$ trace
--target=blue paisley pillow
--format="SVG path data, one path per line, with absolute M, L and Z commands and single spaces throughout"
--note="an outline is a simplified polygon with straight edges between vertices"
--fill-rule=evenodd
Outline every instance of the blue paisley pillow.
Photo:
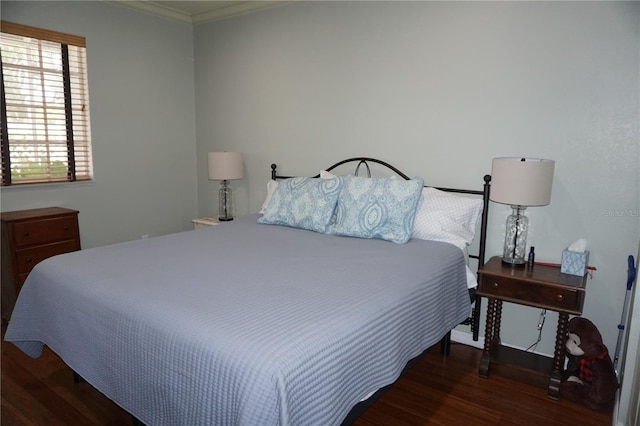
M 290 226 L 324 233 L 333 215 L 337 200 L 343 185 L 343 178 L 339 177 L 332 179 L 320 179 L 304 177 L 285 179 L 279 183 L 265 210 L 264 215 L 258 219 L 258 223 Z
M 415 178 L 411 180 L 368 178 L 347 176 L 340 194 L 336 208 L 335 220 L 328 226 L 327 234 L 350 236 L 364 238 L 376 238 L 391 241 L 395 243 L 405 243 L 410 239 L 414 224 L 414 219 L 424 184 L 422 178 Z

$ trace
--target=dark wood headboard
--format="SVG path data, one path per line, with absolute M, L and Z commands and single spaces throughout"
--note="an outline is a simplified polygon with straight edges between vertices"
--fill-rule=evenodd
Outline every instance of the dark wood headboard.
M 475 190 L 455 188 L 437 187 L 433 187 L 439 190 L 449 192 L 476 195 L 481 196 L 483 200 L 483 208 L 480 227 L 480 236 L 478 249 L 478 253 L 469 253 L 469 257 L 477 260 L 478 264 L 478 268 L 485 263 L 486 243 L 489 201 L 491 182 L 491 176 L 487 174 L 483 178 L 484 182 L 482 190 Z M 410 177 L 389 163 L 374 158 L 366 157 L 355 157 L 340 161 L 325 169 L 326 171 L 330 171 L 339 166 L 349 163 L 357 163 L 355 170 L 356 176 L 359 172 L 362 165 L 366 171 L 369 178 L 371 176 L 369 163 L 373 163 L 381 165 L 387 168 L 404 179 L 409 180 Z M 480 299 L 475 296 L 475 288 L 469 291 L 471 299 L 474 304 L 472 315 L 464 324 L 470 325 L 474 340 L 477 341 L 479 335 Z M 295 176 L 286 176 L 277 174 L 277 164 L 271 164 L 271 179 L 275 180 L 291 178 Z M 320 173 L 311 177 L 319 178 Z

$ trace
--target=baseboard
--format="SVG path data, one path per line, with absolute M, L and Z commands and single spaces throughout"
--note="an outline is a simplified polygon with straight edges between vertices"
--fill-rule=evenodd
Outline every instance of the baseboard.
M 479 337 L 478 341 L 474 341 L 472 335 L 458 330 L 451 330 L 451 341 L 480 349 L 484 349 L 484 337 L 480 336 Z M 547 357 L 553 358 L 553 355 L 537 351 L 533 351 L 533 353 Z M 505 346 L 521 350 L 526 350 L 518 346 L 512 345 L 505 343 L 501 343 Z
M 463 344 L 480 349 L 483 349 L 484 345 L 484 337 L 479 337 L 479 341 L 474 341 L 471 334 L 456 330 L 451 330 L 451 340 L 454 342 Z

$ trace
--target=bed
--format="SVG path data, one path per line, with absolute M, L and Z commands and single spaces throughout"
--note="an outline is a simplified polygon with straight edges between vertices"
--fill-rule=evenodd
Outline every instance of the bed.
M 33 268 L 18 298 L 4 338 L 32 357 L 38 357 L 46 343 L 70 368 L 144 424 L 277 425 L 333 425 L 349 421 L 370 395 L 394 382 L 411 360 L 446 337 L 454 327 L 468 319 L 472 310 L 466 252 L 450 242 L 412 238 L 402 244 L 377 237 L 359 238 L 342 234 L 334 228 L 325 232 L 268 222 L 273 216 L 273 203 L 282 201 L 285 186 L 302 181 L 278 175 L 274 164 L 271 178 L 280 182 L 266 212 L 239 218 L 218 226 L 84 250 L 47 259 Z M 303 181 L 326 189 L 340 182 L 336 204 L 329 221 L 334 225 L 350 214 L 339 212 L 347 181 L 365 182 L 356 178 L 332 175 L 326 179 L 308 178 Z M 468 192 L 482 199 L 480 254 L 472 255 L 483 261 L 489 181 L 486 176 L 484 190 Z M 417 182 L 387 163 L 368 158 L 356 158 L 337 163 L 325 172 L 347 163 L 384 165 L 397 174 L 400 181 Z M 365 178 L 393 186 L 404 185 L 374 178 Z M 421 179 L 420 196 L 416 211 L 423 200 Z

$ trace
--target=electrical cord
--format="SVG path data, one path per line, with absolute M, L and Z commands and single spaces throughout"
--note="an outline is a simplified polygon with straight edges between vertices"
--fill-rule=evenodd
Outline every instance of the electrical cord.
M 534 351 L 541 339 L 541 337 L 542 331 L 546 317 L 546 309 L 542 309 L 540 314 L 539 319 L 537 326 L 538 334 L 537 340 L 526 349 L 525 351 Z

